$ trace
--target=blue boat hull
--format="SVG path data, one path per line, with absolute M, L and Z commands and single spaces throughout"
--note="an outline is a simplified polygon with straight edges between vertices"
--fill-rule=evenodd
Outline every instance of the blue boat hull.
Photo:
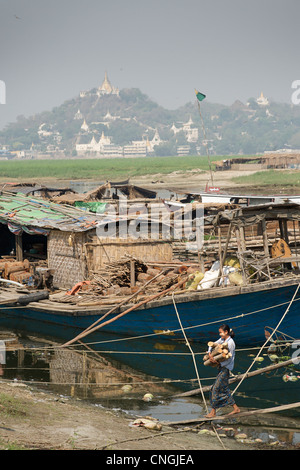
M 171 298 L 153 302 L 145 307 L 134 310 L 120 318 L 105 325 L 97 331 L 122 337 L 156 337 L 161 341 L 183 340 L 183 334 L 178 320 L 177 311 L 189 340 L 202 343 L 216 337 L 219 325 L 226 322 L 235 332 L 239 345 L 261 345 L 265 340 L 265 328 L 274 329 L 278 324 L 288 307 L 289 311 L 280 326 L 280 331 L 293 338 L 300 339 L 299 309 L 300 289 L 291 305 L 289 305 L 295 293 L 299 281 L 295 281 L 283 286 L 265 285 L 259 290 L 254 291 L 235 289 L 232 294 L 226 289 L 217 291 L 217 295 L 199 297 L 196 293 L 188 296 L 175 296 L 176 309 Z M 27 323 L 33 321 L 46 325 L 47 329 L 56 336 L 58 332 L 63 332 L 65 337 L 70 341 L 74 336 L 74 331 L 79 333 L 92 324 L 102 316 L 103 310 L 91 310 L 77 309 L 73 310 L 41 307 L 37 303 L 33 306 L 15 309 L 11 306 L 1 310 L 8 316 L 16 319 L 16 327 L 21 321 L 25 328 Z M 119 311 L 107 316 L 104 321 L 112 320 Z

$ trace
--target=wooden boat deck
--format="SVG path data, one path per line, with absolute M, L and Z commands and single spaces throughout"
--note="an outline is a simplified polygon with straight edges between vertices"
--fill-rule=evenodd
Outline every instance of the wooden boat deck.
M 176 304 L 191 302 L 197 302 L 202 300 L 225 297 L 270 290 L 293 285 L 297 286 L 300 282 L 300 275 L 290 275 L 273 280 L 242 286 L 215 287 L 201 291 L 178 291 L 174 293 L 176 300 Z M 100 302 L 95 303 L 95 306 L 80 306 L 52 300 L 50 293 L 50 298 L 36 302 L 31 302 L 28 305 L 22 306 L 17 305 L 17 298 L 24 294 L 24 289 L 21 294 L 14 288 L 10 289 L 0 287 L 0 309 L 4 307 L 16 305 L 19 308 L 38 310 L 47 313 L 51 312 L 64 315 L 72 316 L 99 315 L 104 314 L 111 309 L 112 304 L 106 306 L 104 301 L 102 306 Z M 139 310 L 159 307 L 172 304 L 173 300 L 171 295 L 166 296 L 146 303 L 138 308 Z M 116 309 L 115 312 L 122 312 L 135 304 L 133 302 L 124 304 Z M 112 305 L 116 306 L 125 298 L 121 298 Z

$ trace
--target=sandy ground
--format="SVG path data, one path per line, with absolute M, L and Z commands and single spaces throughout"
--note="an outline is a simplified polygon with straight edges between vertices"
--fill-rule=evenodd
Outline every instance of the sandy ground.
M 245 183 L 239 184 L 231 180 L 238 176 L 247 176 L 256 173 L 256 171 L 235 171 L 213 172 L 213 185 L 211 181 L 210 171 L 191 170 L 183 172 L 176 171 L 169 174 L 157 174 L 134 177 L 130 177 L 130 183 L 156 191 L 166 189 L 175 190 L 185 192 L 185 191 L 198 192 L 205 191 L 206 187 L 213 186 L 220 188 L 220 192 L 251 195 L 252 194 L 299 194 L 300 192 L 297 188 L 291 186 L 283 187 L 266 185 L 265 187 L 249 185 Z M 0 184 L 8 182 L 33 182 L 51 187 L 60 187 L 65 188 L 69 186 L 70 180 L 58 180 L 54 178 L 32 178 L 25 181 L 21 178 L 17 179 L 11 178 L 0 178 Z M 83 182 L 92 182 L 93 180 L 89 179 L 87 180 L 79 180 Z M 96 182 L 101 182 L 101 174 Z
M 210 173 L 196 170 L 191 170 L 183 173 L 179 172 L 173 172 L 169 174 L 161 174 L 140 176 L 131 178 L 130 181 L 134 184 L 142 186 L 163 189 L 168 189 L 187 190 L 200 192 L 205 190 L 206 185 L 219 187 L 221 191 L 227 191 L 229 188 L 234 190 L 245 186 L 245 184 L 241 185 L 233 182 L 232 178 L 243 175 L 246 176 L 255 173 L 254 171 L 235 171 L 213 172 L 213 185 L 211 181 Z
M 201 191 L 205 190 L 206 185 L 212 186 L 210 176 L 210 172 L 198 170 L 196 169 L 183 172 L 177 171 L 167 174 L 160 174 L 146 175 L 134 177 L 130 177 L 130 182 L 133 184 L 155 188 L 184 188 L 185 191 L 188 188 L 196 191 Z M 255 173 L 255 171 L 233 171 L 218 172 L 213 172 L 213 181 L 215 186 L 219 186 L 221 189 L 232 188 L 238 188 L 242 186 L 232 182 L 232 178 L 243 175 L 244 176 Z M 54 178 L 26 178 L 26 181 L 22 178 L 14 178 L 0 177 L 0 183 L 13 182 L 36 182 L 38 184 L 60 185 L 62 187 L 67 187 L 70 180 L 58 180 Z M 101 181 L 101 175 L 99 175 L 98 181 Z M 84 181 L 93 181 L 91 180 L 81 180 Z M 120 179 L 127 179 L 124 177 Z

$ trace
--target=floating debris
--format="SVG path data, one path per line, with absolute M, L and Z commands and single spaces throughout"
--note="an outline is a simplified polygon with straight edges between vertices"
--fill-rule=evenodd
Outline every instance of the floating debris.
M 143 397 L 143 400 L 147 402 L 152 401 L 153 397 L 154 396 L 150 393 L 146 393 Z

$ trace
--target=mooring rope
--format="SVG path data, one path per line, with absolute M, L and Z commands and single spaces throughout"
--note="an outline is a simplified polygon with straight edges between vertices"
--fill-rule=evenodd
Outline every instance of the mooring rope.
M 206 410 L 208 413 L 208 409 L 204 394 L 202 388 L 201 382 L 197 366 L 194 353 L 191 347 L 187 337 L 184 329 L 181 322 L 180 318 L 175 301 L 174 297 L 174 293 L 172 293 L 172 297 L 173 303 L 178 320 L 179 324 L 180 324 L 181 330 L 185 339 L 187 345 L 190 351 L 192 356 L 195 369 L 197 378 L 201 392 L 203 401 L 205 405 Z
M 201 392 L 202 397 L 205 407 L 207 413 L 208 413 L 208 409 L 207 404 L 202 387 L 197 365 L 196 362 L 194 353 L 191 347 L 181 322 L 174 297 L 174 293 L 172 291 L 172 297 L 173 303 L 178 320 L 184 337 L 186 341 L 186 345 L 187 345 L 190 351 L 192 356 L 195 369 L 198 382 Z M 212 422 L 212 427 L 216 436 L 224 449 L 225 451 L 226 449 L 223 442 L 220 437 L 215 427 Z
M 290 309 L 291 305 L 292 305 L 300 287 L 300 283 L 299 283 L 293 296 L 291 300 L 290 301 L 288 306 L 277 325 L 271 334 L 260 349 L 256 356 L 253 360 L 246 372 L 232 393 L 232 395 L 234 394 L 241 384 L 246 377 L 248 373 L 251 369 L 256 361 L 257 358 L 260 354 L 263 349 L 271 339 L 288 313 Z

